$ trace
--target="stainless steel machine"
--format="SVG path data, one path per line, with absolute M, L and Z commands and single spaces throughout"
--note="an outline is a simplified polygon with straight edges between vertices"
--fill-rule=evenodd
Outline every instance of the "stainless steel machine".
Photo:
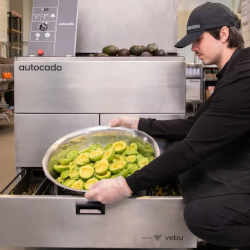
M 159 119 L 171 119 L 184 117 L 185 103 L 184 59 L 180 57 L 143 58 L 18 58 L 15 63 L 15 104 L 16 161 L 18 176 L 0 197 L 0 219 L 1 223 L 0 232 L 0 246 L 51 247 L 139 248 L 169 248 L 196 247 L 196 237 L 188 230 L 183 218 L 183 210 L 182 197 L 158 197 L 132 198 L 114 206 L 102 206 L 98 204 L 88 203 L 85 198 L 65 194 L 49 183 L 41 172 L 41 160 L 49 145 L 65 134 L 78 129 L 99 125 L 106 125 L 111 118 L 123 115 L 146 117 L 155 117 Z M 31 185 L 35 185 L 33 195 L 23 195 L 23 190 Z
M 188 229 L 183 218 L 183 197 L 157 196 L 132 197 L 118 204 L 105 206 L 99 203 L 87 201 L 84 197 L 70 194 L 65 192 L 45 178 L 42 169 L 42 159 L 48 147 L 56 140 L 66 134 L 76 130 L 99 125 L 107 125 L 110 119 L 122 115 L 163 119 L 183 118 L 185 114 L 185 65 L 183 57 L 173 56 L 166 57 L 29 57 L 17 58 L 15 62 L 15 120 L 16 160 L 17 176 L 3 191 L 0 197 L 0 246 L 37 247 L 124 248 L 189 248 L 196 247 L 197 239 Z M 173 4 L 173 1 L 166 0 L 165 2 Z M 163 147 L 165 141 L 160 141 Z M 143 8 L 151 12 L 152 9 Z M 148 0 L 144 4 L 150 4 Z

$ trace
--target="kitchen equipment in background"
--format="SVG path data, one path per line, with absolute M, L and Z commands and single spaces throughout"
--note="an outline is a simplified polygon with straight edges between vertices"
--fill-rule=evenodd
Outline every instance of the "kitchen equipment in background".
M 79 15 L 77 34 L 77 41 L 76 52 L 82 54 L 100 52 L 102 48 L 110 44 L 114 44 L 119 48 L 129 48 L 133 45 L 143 45 L 153 43 L 157 44 L 167 52 L 177 52 L 177 50 L 174 46 L 177 39 L 177 0 L 171 0 L 144 0 L 140 1 L 128 0 L 109 0 L 105 1 L 99 0 L 85 0 L 83 1 L 79 1 L 78 7 Z
M 75 56 L 76 41 L 77 31 L 77 21 L 78 11 L 77 7 L 78 3 L 78 0 L 34 0 L 33 1 L 31 28 L 28 51 L 28 55 L 39 56 Z
M 197 111 L 199 107 L 204 101 L 205 92 L 204 88 L 203 69 L 201 64 L 186 64 L 186 69 L 185 73 L 186 81 L 186 111 L 188 116 L 194 115 Z
M 175 0 L 157 0 L 157 4 L 152 0 L 135 1 L 131 0 L 110 0 L 106 1 L 98 0 L 86 0 L 82 1 L 72 0 L 33 0 L 32 19 L 28 55 L 39 56 L 64 56 L 87 55 L 94 53 L 101 52 L 102 48 L 110 44 L 114 44 L 120 48 L 128 48 L 134 44 L 142 45 L 143 44 L 157 43 L 161 49 L 163 49 L 168 53 L 176 53 L 176 49 L 174 45 L 177 39 L 177 4 Z
M 13 64 L 0 64 L 0 119 L 3 119 L 7 121 L 8 125 L 10 125 L 10 120 L 8 115 L 8 111 L 9 105 L 6 101 L 5 96 L 5 94 L 10 92 L 13 91 L 14 80 L 13 77 Z

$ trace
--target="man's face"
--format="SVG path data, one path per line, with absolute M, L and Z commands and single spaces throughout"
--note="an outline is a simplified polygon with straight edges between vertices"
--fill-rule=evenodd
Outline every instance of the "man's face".
M 204 32 L 196 41 L 192 43 L 192 51 L 202 60 L 203 64 L 207 65 L 214 64 L 218 65 L 221 59 L 221 55 L 223 50 L 222 44 L 220 40 L 216 40 L 210 33 L 206 32 Z

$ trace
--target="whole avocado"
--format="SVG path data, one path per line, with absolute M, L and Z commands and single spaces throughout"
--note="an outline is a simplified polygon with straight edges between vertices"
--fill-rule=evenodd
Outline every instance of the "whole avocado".
M 157 49 L 154 53 L 154 56 L 165 56 L 166 55 L 165 50 L 161 49 Z
M 148 44 L 147 47 L 147 51 L 151 53 L 152 55 L 157 49 L 158 51 L 158 45 L 155 43 L 150 43 L 152 44 Z
M 122 49 L 120 49 L 117 54 L 119 55 L 117 56 L 129 56 L 130 55 L 130 51 L 128 49 L 124 48 Z
M 142 53 L 146 51 L 147 51 L 147 50 L 146 46 L 142 45 L 139 45 L 140 49 L 141 49 Z
M 137 45 L 133 45 L 129 50 L 132 55 L 140 56 L 142 53 L 144 48 L 142 47 L 144 46 Z
M 104 51 L 102 52 L 110 56 L 116 56 L 116 55 L 119 50 L 119 48 L 113 45 L 109 45 L 105 47 L 104 47 L 102 51 Z

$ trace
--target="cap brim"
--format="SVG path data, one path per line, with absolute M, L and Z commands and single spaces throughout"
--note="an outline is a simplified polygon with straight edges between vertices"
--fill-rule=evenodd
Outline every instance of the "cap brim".
M 204 31 L 199 31 L 195 32 L 191 32 L 188 34 L 183 38 L 175 44 L 175 47 L 178 48 L 183 48 L 187 46 L 199 38 L 203 32 Z

